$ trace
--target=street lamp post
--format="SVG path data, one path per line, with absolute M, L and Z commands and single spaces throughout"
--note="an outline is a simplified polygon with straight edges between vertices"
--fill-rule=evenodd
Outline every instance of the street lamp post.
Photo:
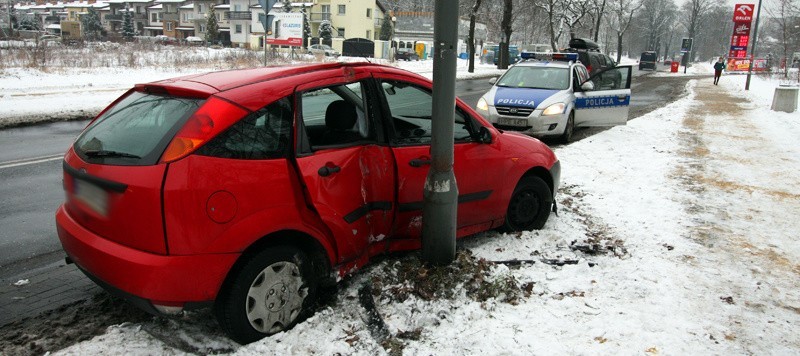
M 390 46 L 390 61 L 394 62 L 395 60 L 396 44 L 395 36 L 395 32 L 397 17 L 395 16 L 391 16 L 392 28 L 391 26 Z
M 758 11 L 756 17 L 755 27 L 754 31 L 753 42 L 747 77 L 746 80 L 745 90 L 749 90 L 750 86 L 752 71 L 754 63 L 756 53 L 756 49 L 759 23 L 762 0 L 759 0 L 758 7 Z

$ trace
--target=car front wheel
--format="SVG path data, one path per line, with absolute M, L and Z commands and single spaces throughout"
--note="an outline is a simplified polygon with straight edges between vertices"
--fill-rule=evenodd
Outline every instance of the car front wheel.
M 567 143 L 571 143 L 574 130 L 574 112 L 570 112 L 564 131 L 560 138 L 561 142 L 566 144 Z
M 236 269 L 220 292 L 215 305 L 215 312 L 221 328 L 235 341 L 245 344 L 291 328 L 307 314 L 316 292 L 316 284 L 312 266 L 307 256 L 301 251 L 295 248 L 286 246 L 270 247 L 248 258 Z
M 552 195 L 549 187 L 545 181 L 538 177 L 534 176 L 528 176 L 522 178 L 517 185 L 509 203 L 505 221 L 501 229 L 508 232 L 515 231 L 522 231 L 537 230 L 542 228 L 546 222 L 549 216 L 553 201 Z

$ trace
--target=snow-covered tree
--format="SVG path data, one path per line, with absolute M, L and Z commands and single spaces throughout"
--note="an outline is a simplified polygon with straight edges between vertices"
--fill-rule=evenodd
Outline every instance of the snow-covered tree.
M 210 44 L 215 44 L 219 37 L 219 27 L 216 16 L 215 10 L 213 5 L 209 7 L 207 15 L 207 19 L 205 37 L 206 42 Z
M 283 0 L 282 3 L 282 8 L 283 12 L 287 13 L 292 12 L 292 5 L 291 0 Z
M 321 39 L 323 44 L 330 45 L 332 44 L 332 32 L 333 30 L 330 21 L 324 20 L 326 21 L 322 21 L 319 27 L 318 34 Z
M 83 28 L 83 32 L 86 39 L 91 40 L 97 40 L 101 36 L 103 29 L 99 14 L 95 10 L 93 7 L 90 7 L 85 15 L 81 16 L 81 24 Z
M 384 16 L 380 30 L 379 39 L 385 41 L 391 40 L 392 35 L 393 31 L 390 14 L 387 12 Z
M 126 8 L 123 14 L 123 22 L 121 31 L 121 35 L 127 40 L 132 40 L 135 34 L 135 31 L 133 21 L 133 16 L 131 10 L 126 7 Z
M 41 24 L 36 17 L 28 16 L 23 16 L 19 23 L 19 29 L 22 30 L 40 31 L 42 28 Z

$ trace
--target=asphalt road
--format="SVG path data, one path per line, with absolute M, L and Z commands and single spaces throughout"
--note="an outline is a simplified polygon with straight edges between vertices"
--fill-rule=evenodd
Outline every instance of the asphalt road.
M 63 257 L 56 252 L 62 249 L 55 233 L 54 212 L 63 200 L 61 157 L 87 122 L 72 122 L 61 122 L 0 130 L 0 202 L 0 252 L 0 269 L 5 270 L 17 262 L 41 256 L 46 260 Z M 641 73 L 634 69 L 630 118 L 638 117 L 680 97 L 684 91 L 684 85 L 692 77 L 652 77 L 649 72 Z M 475 106 L 478 100 L 490 87 L 488 79 L 457 81 L 456 94 L 470 105 Z M 577 130 L 574 137 L 579 140 L 604 130 L 600 128 Z

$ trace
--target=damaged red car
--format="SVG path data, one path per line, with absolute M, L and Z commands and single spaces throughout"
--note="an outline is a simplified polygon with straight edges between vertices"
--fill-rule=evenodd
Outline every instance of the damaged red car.
M 377 254 L 420 248 L 423 187 L 430 161 L 432 82 L 418 75 L 395 68 L 365 63 L 331 63 L 228 71 L 182 77 L 134 86 L 88 125 L 65 155 L 63 165 L 66 200 L 56 213 L 58 235 L 69 259 L 101 286 L 152 313 L 173 314 L 195 307 L 212 306 L 222 329 L 235 340 L 244 344 L 291 327 L 308 314 L 319 287 L 361 267 Z M 499 131 L 459 99 L 455 108 L 454 170 L 458 187 L 457 237 L 492 229 L 525 230 L 542 228 L 554 207 L 554 196 L 559 184 L 560 164 L 551 150 L 540 141 L 523 135 Z

